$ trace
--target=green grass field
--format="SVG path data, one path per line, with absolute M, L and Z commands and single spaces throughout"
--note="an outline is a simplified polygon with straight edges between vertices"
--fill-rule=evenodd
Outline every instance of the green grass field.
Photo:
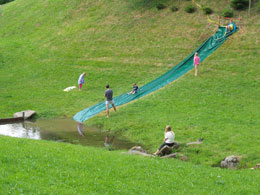
M 0 144 L 7 149 L 0 155 L 2 178 L 11 178 L 1 183 L 2 192 L 7 193 L 9 188 L 11 193 L 24 194 L 41 192 L 46 194 L 81 193 L 88 192 L 95 193 L 123 193 L 127 192 L 149 194 L 162 194 L 165 188 L 171 192 L 199 194 L 220 192 L 227 193 L 255 194 L 259 188 L 256 183 L 259 172 L 245 170 L 229 171 L 210 167 L 218 166 L 220 161 L 230 154 L 242 156 L 241 169 L 255 166 L 260 160 L 259 132 L 260 128 L 259 74 L 260 70 L 260 17 L 253 6 L 252 14 L 249 19 L 247 11 L 237 12 L 235 17 L 242 16 L 242 28 L 201 64 L 198 77 L 194 77 L 193 70 L 175 82 L 148 96 L 119 108 L 117 113 L 112 112 L 109 121 L 105 117 L 105 112 L 85 122 L 87 126 L 97 126 L 104 129 L 119 132 L 133 141 L 141 143 L 152 153 L 162 142 L 164 127 L 168 124 L 172 126 L 178 142 L 182 143 L 182 147 L 177 151 L 189 157 L 186 163 L 176 160 L 167 160 L 151 159 L 121 155 L 120 152 L 109 152 L 98 149 L 63 144 L 1 137 Z M 130 90 L 133 82 L 141 86 L 162 74 L 180 62 L 204 41 L 215 32 L 216 26 L 209 23 L 201 11 L 197 10 L 194 14 L 186 14 L 183 8 L 192 2 L 164 1 L 170 6 L 166 9 L 159 11 L 154 7 L 157 1 L 135 0 L 108 1 L 82 0 L 62 0 L 50 1 L 17 0 L 1 7 L 2 15 L 0 21 L 0 118 L 11 117 L 13 113 L 27 109 L 36 110 L 40 118 L 50 118 L 71 117 L 79 111 L 104 100 L 103 95 L 106 83 L 110 84 L 116 96 Z M 74 91 L 66 93 L 63 89 L 77 84 L 78 77 L 83 71 L 87 72 L 86 82 L 82 92 Z M 228 1 L 201 1 L 197 2 L 208 5 L 217 13 L 226 6 Z M 185 143 L 204 137 L 203 145 L 185 147 Z M 181 9 L 177 12 L 173 12 L 168 8 L 175 3 Z M 22 153 L 32 154 L 32 158 L 24 159 Z M 174 174 L 169 176 L 167 170 L 171 167 Z M 162 181 L 169 177 L 174 184 Z M 223 180 L 215 178 L 219 174 L 224 176 Z M 50 151 L 51 155 L 45 158 L 49 163 L 42 161 Z M 184 175 L 188 176 L 180 181 L 179 177 Z M 37 179 L 31 186 L 31 178 Z M 38 171 L 34 170 L 30 165 L 35 165 Z M 96 176 L 91 170 L 98 170 Z M 51 177 L 48 172 L 55 172 Z M 70 177 L 65 182 L 63 177 Z M 37 145 L 37 149 L 30 146 Z M 89 162 L 91 167 L 86 168 Z M 93 154 L 99 152 L 103 155 Z
M 174 194 L 259 194 L 259 172 L 251 170 L 222 170 L 219 168 L 212 168 L 194 165 L 176 160 L 166 159 L 154 159 L 137 156 L 130 156 L 116 152 L 111 152 L 101 149 L 71 145 L 69 144 L 29 140 L 0 137 L 0 145 L 1 149 L 0 158 L 0 178 L 1 194 Z

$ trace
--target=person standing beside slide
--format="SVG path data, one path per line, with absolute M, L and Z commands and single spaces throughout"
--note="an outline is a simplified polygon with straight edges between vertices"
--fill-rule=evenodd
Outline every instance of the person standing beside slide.
M 106 98 L 106 104 L 107 118 L 109 118 L 109 104 L 111 104 L 114 109 L 115 113 L 116 112 L 116 108 L 114 104 L 113 97 L 113 90 L 109 88 L 111 87 L 108 85 L 106 85 L 106 90 L 104 95 Z

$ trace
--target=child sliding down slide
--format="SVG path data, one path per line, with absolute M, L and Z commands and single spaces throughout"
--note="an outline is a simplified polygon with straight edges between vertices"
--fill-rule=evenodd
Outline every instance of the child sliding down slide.
M 139 88 L 138 87 L 135 82 L 133 85 L 133 90 L 127 94 L 132 94 L 132 95 L 137 93 Z

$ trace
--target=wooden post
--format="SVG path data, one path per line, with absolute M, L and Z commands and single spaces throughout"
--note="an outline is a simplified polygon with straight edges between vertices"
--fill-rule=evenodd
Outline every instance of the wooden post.
M 24 121 L 25 119 L 25 112 L 22 112 L 22 115 Z
M 251 0 L 249 0 L 249 10 L 248 13 L 250 17 L 251 12 L 250 14 L 251 10 Z
M 240 17 L 240 13 L 239 16 L 239 22 L 238 20 L 239 28 L 241 26 L 240 21 L 241 23 L 240 19 L 241 21 Z

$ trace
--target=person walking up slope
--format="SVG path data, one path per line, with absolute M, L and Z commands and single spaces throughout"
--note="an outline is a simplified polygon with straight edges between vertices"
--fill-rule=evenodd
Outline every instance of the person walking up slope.
M 113 97 L 113 90 L 109 88 L 111 87 L 108 85 L 106 85 L 106 90 L 104 95 L 106 98 L 106 104 L 107 118 L 109 118 L 109 104 L 111 104 L 114 109 L 115 113 L 116 112 L 116 108 L 114 104 Z
M 195 72 L 195 76 L 197 76 L 198 72 L 198 68 L 200 60 L 200 59 L 197 52 L 196 52 L 194 56 L 194 62 Z

